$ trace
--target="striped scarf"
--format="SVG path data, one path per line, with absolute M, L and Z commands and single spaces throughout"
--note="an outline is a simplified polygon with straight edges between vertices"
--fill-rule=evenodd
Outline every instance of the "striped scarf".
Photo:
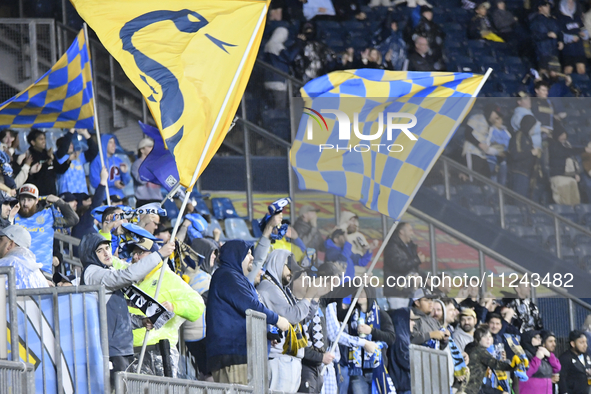
M 348 365 L 349 363 L 349 376 L 358 376 L 363 375 L 363 369 L 373 369 L 378 367 L 381 362 L 381 349 L 377 349 L 373 354 L 369 354 L 363 350 L 363 347 L 357 346 L 353 346 L 349 348 Z M 380 329 L 379 312 L 379 308 L 376 302 L 374 302 L 371 309 L 366 315 L 365 324 L 373 328 Z M 360 310 L 356 308 L 351 317 L 351 329 L 355 332 L 357 329 L 358 323 L 360 316 Z M 365 339 L 371 341 L 371 333 Z

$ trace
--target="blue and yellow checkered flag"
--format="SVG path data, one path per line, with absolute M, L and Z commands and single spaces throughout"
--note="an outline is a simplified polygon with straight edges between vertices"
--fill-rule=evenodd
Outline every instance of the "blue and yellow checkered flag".
M 21 128 L 79 128 L 94 129 L 93 93 L 90 57 L 83 30 L 82 29 L 68 50 L 57 62 L 52 68 L 26 89 L 7 101 L 0 105 L 0 127 Z
M 397 219 L 405 212 L 413 197 L 456 129 L 472 106 L 475 97 L 486 80 L 486 76 L 464 73 L 424 72 L 402 72 L 362 69 L 334 72 L 309 82 L 300 90 L 304 101 L 304 112 L 290 154 L 290 161 L 299 181 L 299 188 L 319 190 L 361 202 L 368 208 Z

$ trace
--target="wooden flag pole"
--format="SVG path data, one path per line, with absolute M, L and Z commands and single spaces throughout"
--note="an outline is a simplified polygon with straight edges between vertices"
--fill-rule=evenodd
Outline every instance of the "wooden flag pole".
M 186 194 L 178 214 L 176 222 L 171 235 L 171 240 L 175 240 L 181 221 L 182 216 L 185 210 L 191 194 L 191 192 L 199 174 L 214 135 L 223 115 L 230 98 L 231 93 L 238 80 L 247 58 L 260 28 L 265 18 L 267 11 L 267 5 L 265 5 L 260 15 L 259 19 L 236 72 L 214 123 L 211 130 L 198 163 L 191 180 L 190 185 L 187 189 Z M 144 357 L 149 335 L 149 331 L 146 330 L 144 339 L 138 362 L 137 373 L 140 372 Z M 168 262 L 168 258 L 166 258 L 161 268 L 154 299 L 158 300 L 161 283 L 164 275 L 165 267 Z
M 91 74 L 93 93 L 93 98 L 94 124 L 96 132 L 97 138 L 97 143 L 99 150 L 99 154 L 101 162 L 101 168 L 105 168 L 105 162 L 103 154 L 102 144 L 99 126 L 97 107 L 97 100 L 98 96 L 94 77 L 94 73 L 95 71 L 93 65 L 90 48 L 90 41 L 89 41 L 87 24 L 85 22 L 83 25 L 85 39 L 89 56 L 91 69 Z M 110 195 L 108 183 L 107 179 L 107 185 L 105 189 L 106 193 L 107 205 L 111 205 Z

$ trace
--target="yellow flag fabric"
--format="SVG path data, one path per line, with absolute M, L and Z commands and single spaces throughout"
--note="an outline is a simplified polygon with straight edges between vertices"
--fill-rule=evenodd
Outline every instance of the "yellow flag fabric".
M 0 105 L 0 126 L 12 128 L 81 128 L 94 129 L 93 90 L 90 57 L 83 30 L 81 30 L 68 50 L 53 66 L 33 84 L 12 98 Z
M 308 82 L 301 90 L 304 106 L 304 111 L 290 154 L 290 161 L 298 178 L 300 190 L 319 190 L 360 202 L 366 207 L 397 220 L 402 216 L 435 162 L 470 108 L 484 81 L 484 76 L 470 73 L 389 71 L 370 69 L 334 71 Z
M 145 0 L 141 1 L 123 0 L 71 0 L 78 12 L 97 34 L 101 42 L 121 65 L 126 74 L 143 95 L 169 150 L 174 154 L 182 184 L 189 188 L 191 178 L 198 165 L 202 152 L 207 152 L 199 173 L 203 171 L 221 144 L 229 128 L 249 78 L 261 40 L 269 1 L 243 0 Z M 211 144 L 205 147 L 212 132 Z

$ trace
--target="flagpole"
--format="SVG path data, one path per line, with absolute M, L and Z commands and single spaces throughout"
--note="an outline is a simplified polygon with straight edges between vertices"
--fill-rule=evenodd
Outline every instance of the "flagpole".
M 173 197 L 178 191 L 181 185 L 179 181 L 164 198 L 161 202 L 160 205 L 161 207 L 169 198 L 173 198 Z
M 95 71 L 93 65 L 93 61 L 90 62 L 91 68 L 91 76 L 93 92 L 93 96 L 94 126 L 96 131 L 97 139 L 97 144 L 99 149 L 99 153 L 101 164 L 101 169 L 105 167 L 102 145 L 99 126 L 97 106 L 98 93 L 97 93 L 95 81 L 94 76 Z M 89 55 L 89 59 L 91 59 L 90 43 L 88 33 L 87 23 L 84 23 L 83 26 L 85 39 Z M 110 195 L 108 183 L 107 179 L 107 184 L 105 189 L 106 193 L 107 205 L 111 205 Z
M 346 326 L 360 295 L 364 288 L 360 287 L 357 291 L 353 299 L 342 324 L 334 341 L 328 353 L 334 353 L 335 349 L 338 344 L 338 341 Z M 382 244 L 365 275 L 370 275 L 384 249 L 394 232 L 400 221 L 396 221 L 384 239 Z M 429 173 L 435 162 L 434 159 L 428 168 L 424 173 L 422 177 L 413 193 L 408 200 L 401 212 L 401 216 L 407 209 L 424 180 Z M 472 95 L 471 103 L 473 103 L 484 84 L 492 72 L 492 68 L 489 67 L 482 80 Z M 473 105 L 467 105 L 464 109 L 454 125 L 452 130 L 456 130 L 459 125 L 466 115 L 468 110 Z M 449 134 L 444 142 L 440 147 L 436 157 L 440 156 L 452 135 L 454 134 L 449 132 Z M 327 366 L 324 365 L 319 376 L 323 375 Z
M 247 58 L 254 43 L 255 39 L 267 13 L 267 5 L 265 4 L 260 15 L 259 19 L 248 44 L 227 93 L 210 132 L 199 161 L 194 172 L 178 215 L 171 236 L 171 240 L 175 240 L 179 228 L 181 223 L 181 218 L 185 210 L 193 188 L 199 174 L 215 132 L 220 122 L 230 98 L 231 93 L 238 80 Z M 140 372 L 144 357 L 149 335 L 149 331 L 146 330 L 144 339 L 138 362 L 137 373 Z M 165 267 L 168 262 L 168 258 L 166 258 L 161 268 L 154 299 L 158 300 L 161 283 L 164 275 Z

